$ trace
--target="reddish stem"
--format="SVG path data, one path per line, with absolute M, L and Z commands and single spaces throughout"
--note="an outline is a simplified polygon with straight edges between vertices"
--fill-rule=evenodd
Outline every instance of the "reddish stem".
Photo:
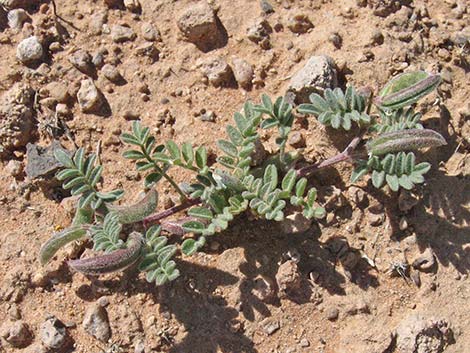
M 157 223 L 157 222 L 174 214 L 184 210 L 190 207 L 198 204 L 202 201 L 198 198 L 195 199 L 188 199 L 183 202 L 184 203 L 179 204 L 159 213 L 154 214 L 147 217 L 143 220 L 144 227 L 146 228 L 151 224 Z
M 325 160 L 302 168 L 297 171 L 297 178 L 305 177 L 322 168 L 328 167 L 337 163 L 346 161 L 351 162 L 354 158 L 353 152 L 360 142 L 363 137 L 359 136 L 355 137 L 345 149 L 344 151 L 330 158 Z

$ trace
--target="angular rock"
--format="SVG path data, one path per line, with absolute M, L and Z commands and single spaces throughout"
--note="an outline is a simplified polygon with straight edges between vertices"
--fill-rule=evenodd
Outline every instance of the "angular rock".
M 92 62 L 92 56 L 85 50 L 79 50 L 75 52 L 74 52 L 69 59 L 73 66 L 83 73 L 89 75 L 93 74 L 94 70 L 94 66 Z
M 2 326 L 0 334 L 10 345 L 16 348 L 23 348 L 27 346 L 31 343 L 33 336 L 29 327 L 25 322 L 20 320 L 12 323 L 6 323 Z
M 311 93 L 322 93 L 327 88 L 333 88 L 337 86 L 337 74 L 335 64 L 332 58 L 322 55 L 324 56 L 314 56 L 310 57 L 306 64 L 292 77 L 288 88 L 288 92 L 292 92 L 295 96 L 298 103 L 304 103 L 309 101 L 308 98 Z
M 202 66 L 202 71 L 204 75 L 208 78 L 210 84 L 215 87 L 226 86 L 230 85 L 234 78 L 232 70 L 228 64 L 224 59 L 220 57 L 215 58 L 206 62 Z
M 47 348 L 51 349 L 58 350 L 65 346 L 67 342 L 69 337 L 67 332 L 66 327 L 60 320 L 53 316 L 51 316 L 44 321 L 40 328 L 40 337 L 42 342 Z
M 235 79 L 240 86 L 246 89 L 250 89 L 252 85 L 252 81 L 254 73 L 253 66 L 246 61 L 242 59 L 238 58 L 233 58 L 232 62 L 233 66 L 233 72 Z
M 42 45 L 36 36 L 31 36 L 21 41 L 18 45 L 16 55 L 17 59 L 25 65 L 40 61 L 44 55 L 44 51 Z
M 57 170 L 61 167 L 61 164 L 55 159 L 54 154 L 54 150 L 59 149 L 64 150 L 58 141 L 54 140 L 50 146 L 46 147 L 42 147 L 35 144 L 28 143 L 27 148 L 27 156 L 26 175 L 28 179 L 33 180 L 39 178 L 47 178 L 52 177 Z
M 23 9 L 16 9 L 9 11 L 7 15 L 8 20 L 8 24 L 10 28 L 18 30 L 21 30 L 25 22 L 29 22 L 32 20 L 31 19 L 27 12 Z
M 77 98 L 81 111 L 85 113 L 94 113 L 99 111 L 103 103 L 103 97 L 101 92 L 97 88 L 94 84 L 92 80 L 87 79 L 81 81 L 81 85 L 79 90 L 77 94 Z
M 132 28 L 120 25 L 113 25 L 111 28 L 111 36 L 112 40 L 116 43 L 122 43 L 128 41 L 133 41 L 136 37 L 136 35 Z
M 196 45 L 201 51 L 206 52 L 222 47 L 226 42 L 226 32 L 217 16 L 208 4 L 204 1 L 201 2 L 190 6 L 178 17 L 177 25 L 187 41 Z
M 83 328 L 86 332 L 102 342 L 107 342 L 111 336 L 111 331 L 109 323 L 108 316 L 106 309 L 102 306 L 98 304 L 94 304 L 88 308 L 85 313 L 84 318 L 82 325 Z

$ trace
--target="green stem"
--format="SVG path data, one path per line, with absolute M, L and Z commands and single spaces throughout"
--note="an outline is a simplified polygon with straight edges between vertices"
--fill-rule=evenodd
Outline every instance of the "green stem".
M 182 200 L 187 200 L 188 198 L 187 197 L 177 184 L 163 169 L 159 167 L 156 163 L 150 156 L 147 152 L 143 145 L 142 147 L 141 145 L 141 150 L 145 157 L 149 162 L 153 164 L 155 170 L 165 178 L 180 195 L 182 198 Z
M 285 166 L 285 153 L 286 139 L 284 139 L 282 143 L 281 143 L 279 148 L 281 149 L 279 151 L 280 155 L 280 161 L 283 166 Z

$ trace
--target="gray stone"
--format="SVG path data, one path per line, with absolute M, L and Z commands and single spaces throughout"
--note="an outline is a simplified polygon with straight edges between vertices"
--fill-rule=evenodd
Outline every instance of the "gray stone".
M 337 86 L 337 74 L 334 61 L 328 56 L 312 56 L 302 68 L 291 78 L 288 91 L 294 93 L 296 97 L 296 101 L 299 103 L 304 103 L 309 101 L 308 98 L 311 93 L 322 93 L 327 88 L 333 88 Z
M 141 30 L 142 36 L 145 40 L 150 41 L 161 41 L 161 35 L 159 31 L 152 24 L 148 22 L 144 22 L 141 27 Z
M 54 140 L 50 146 L 46 147 L 42 147 L 35 144 L 28 143 L 26 147 L 27 149 L 27 156 L 26 175 L 28 179 L 33 180 L 39 178 L 45 178 L 53 175 L 61 165 L 54 157 L 54 151 L 57 149 L 63 149 L 58 141 Z
M 18 45 L 16 55 L 18 59 L 24 64 L 30 64 L 39 61 L 43 58 L 44 52 L 42 45 L 36 36 L 31 36 L 21 41 Z
M 238 58 L 233 58 L 232 62 L 233 66 L 233 72 L 235 79 L 240 86 L 246 89 L 250 89 L 252 85 L 252 81 L 254 73 L 253 66 L 246 61 L 242 59 Z
M 223 46 L 226 42 L 224 32 L 217 16 L 208 4 L 204 1 L 200 2 L 200 3 L 188 6 L 184 12 L 180 16 L 177 22 L 177 26 L 184 36 L 186 41 L 193 43 L 203 52 L 207 52 L 216 48 Z
M 60 320 L 53 316 L 50 316 L 46 321 L 42 323 L 40 330 L 40 337 L 43 344 L 48 348 L 57 350 L 65 346 L 68 339 L 68 334 L 65 326 Z
M 8 20 L 8 24 L 10 28 L 18 30 L 21 30 L 25 22 L 29 22 L 32 20 L 31 19 L 27 12 L 23 9 L 16 9 L 9 11 L 7 16 Z
M 12 346 L 16 348 L 23 348 L 27 346 L 31 343 L 33 337 L 28 325 L 20 320 L 12 323 L 6 323 L 2 326 L 0 335 Z
M 111 28 L 111 36 L 112 40 L 116 43 L 120 43 L 128 41 L 133 41 L 136 37 L 136 35 L 132 28 L 120 25 L 113 25 Z
M 206 62 L 202 65 L 202 71 L 204 75 L 208 78 L 210 84 L 215 87 L 226 86 L 230 84 L 233 80 L 233 72 L 229 65 L 222 57 L 217 57 L 213 59 Z
M 92 58 L 90 54 L 85 50 L 79 50 L 75 52 L 74 52 L 69 59 L 73 66 L 83 73 L 87 74 L 88 75 L 92 74 L 94 71 L 94 66 L 92 62 Z
M 101 93 L 94 84 L 92 80 L 87 79 L 81 81 L 81 85 L 79 90 L 77 94 L 77 98 L 81 111 L 85 113 L 90 113 L 97 112 L 101 107 L 103 102 L 103 98 Z
M 82 324 L 83 328 L 86 332 L 102 342 L 107 342 L 111 336 L 111 331 L 109 323 L 108 316 L 107 312 L 105 308 L 98 304 L 93 304 L 85 311 L 84 319 Z
M 123 81 L 123 77 L 115 66 L 110 64 L 106 64 L 102 67 L 101 71 L 103 74 L 105 78 L 114 83 L 118 83 Z

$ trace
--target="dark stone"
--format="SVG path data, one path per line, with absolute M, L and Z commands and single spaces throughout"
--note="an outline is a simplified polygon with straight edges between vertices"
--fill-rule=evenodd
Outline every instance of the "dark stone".
M 54 154 L 55 149 L 63 149 L 58 141 L 54 140 L 50 146 L 46 147 L 42 147 L 35 144 L 29 143 L 26 145 L 27 151 L 27 157 L 26 176 L 31 180 L 39 178 L 43 178 L 51 176 L 55 172 L 61 167 L 61 164 L 55 159 Z

